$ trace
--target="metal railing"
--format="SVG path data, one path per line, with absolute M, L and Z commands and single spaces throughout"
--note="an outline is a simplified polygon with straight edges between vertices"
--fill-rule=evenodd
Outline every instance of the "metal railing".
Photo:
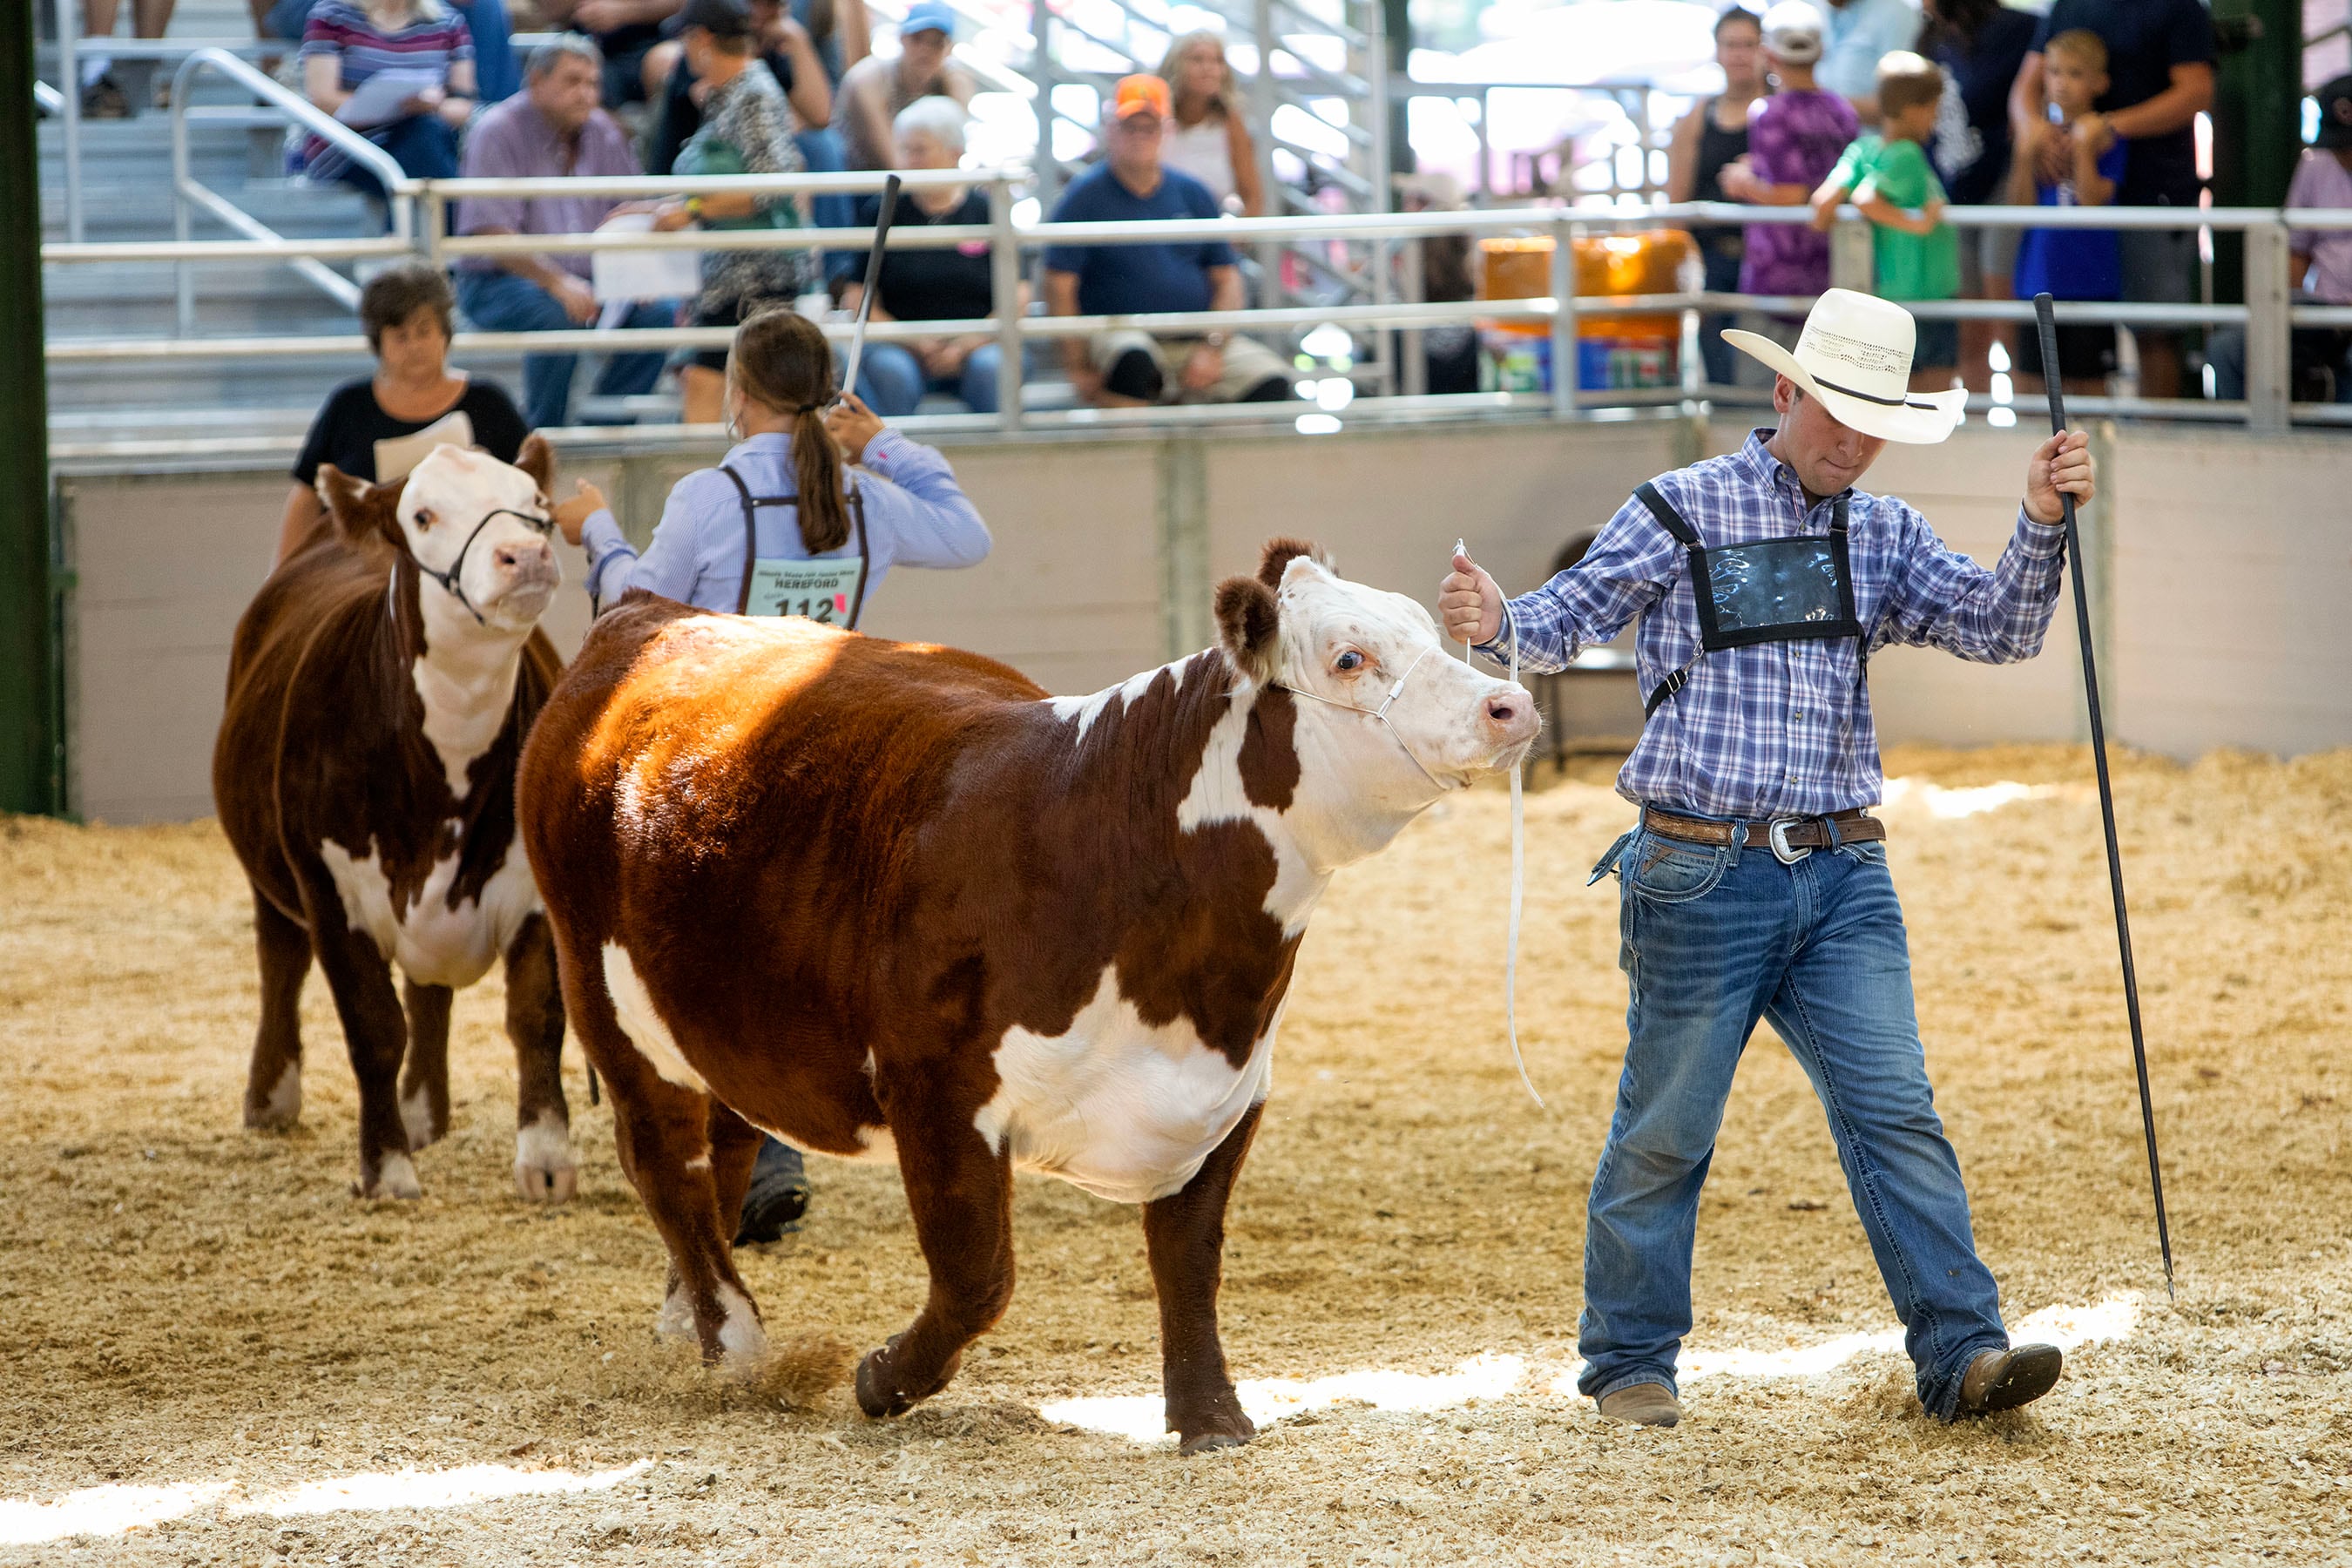
M 398 255 L 410 249 L 415 228 L 414 197 L 419 187 L 390 153 L 229 50 L 208 47 L 186 53 L 173 71 L 171 114 L 174 231 L 178 246 L 193 247 L 193 211 L 199 208 L 255 244 L 283 247 L 283 258 L 295 271 L 348 309 L 357 309 L 359 287 L 324 265 L 324 258 L 307 244 L 289 241 L 193 176 L 189 132 L 190 122 L 227 115 L 243 118 L 245 111 L 191 105 L 189 88 L 197 77 L 208 71 L 222 75 L 276 108 L 373 174 L 384 189 L 393 235 L 373 252 Z M 187 249 L 174 261 L 176 319 L 182 334 L 193 332 L 195 321 L 194 281 Z M 340 259 L 370 253 L 345 251 Z
M 1014 223 L 1012 196 L 1024 169 L 903 172 L 909 191 L 978 184 L 990 195 L 989 225 L 897 226 L 887 244 L 908 249 L 988 245 L 999 310 L 988 319 L 875 323 L 875 342 L 988 333 L 1003 347 L 999 414 L 983 417 L 1007 431 L 1031 425 L 1100 427 L 1154 421 L 1203 422 L 1296 417 L 1299 404 L 1043 415 L 1023 407 L 1024 344 L 1129 328 L 1174 336 L 1217 330 L 1278 331 L 1330 324 L 1357 332 L 1416 332 L 1442 325 L 1515 321 L 1545 326 L 1553 368 L 1549 392 L 1459 398 L 1404 396 L 1366 400 L 1396 415 L 1536 407 L 1559 417 L 1666 402 L 1752 403 L 1756 394 L 1705 384 L 1692 344 L 1701 314 L 1803 315 L 1811 298 L 1681 292 L 1627 298 L 1579 297 L 1573 242 L 1584 237 L 1665 225 L 1808 223 L 1810 209 L 1694 204 L 1600 209 L 1552 207 L 1091 224 Z M 1345 239 L 1403 245 L 1433 237 L 1545 235 L 1554 241 L 1546 294 L 1532 298 L 1082 317 L 1028 316 L 1013 311 L 1024 253 L 1055 244 L 1117 245 L 1223 240 L 1234 244 Z M 604 250 L 775 250 L 865 247 L 872 231 L 860 228 L 453 236 L 449 205 L 472 197 L 854 193 L 877 189 L 882 173 L 829 174 L 386 181 L 415 204 L 415 229 L 404 238 L 302 241 L 270 236 L 238 240 L 45 246 L 44 259 L 58 265 L 166 260 L 179 267 L 258 259 L 313 264 L 414 251 L 443 264 L 519 254 L 591 254 Z M 2250 302 L 2241 305 L 2062 302 L 2061 321 L 2131 327 L 2244 326 L 2248 395 L 2242 402 L 2075 397 L 2069 404 L 2083 413 L 2237 420 L 2266 433 L 2301 423 L 2352 423 L 2352 407 L 2289 404 L 2292 328 L 2352 325 L 2352 308 L 2293 304 L 2288 285 L 2288 230 L 2352 230 L 2352 213 L 2255 209 L 1949 207 L 1956 226 L 2122 230 L 2201 227 L 2245 235 Z M 1679 381 L 1673 387 L 1587 390 L 1577 385 L 1577 342 L 1584 320 L 1672 313 L 1685 318 Z M 353 336 L 131 338 L 51 342 L 50 362 L 269 358 L 364 353 L 364 340 Z M 458 334 L 458 352 L 599 352 L 725 345 L 729 328 Z M 1910 304 L 1920 320 L 2026 321 L 2032 309 L 2023 301 L 1953 300 Z M 1844 268 L 1869 258 L 1868 225 L 1848 208 L 1835 251 Z M 848 323 L 834 321 L 827 333 L 845 338 Z

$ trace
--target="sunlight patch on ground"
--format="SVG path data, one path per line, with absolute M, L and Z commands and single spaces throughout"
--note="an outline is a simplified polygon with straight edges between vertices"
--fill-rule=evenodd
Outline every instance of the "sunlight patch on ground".
M 1275 1379 L 1243 1381 L 1237 1387 L 1245 1411 L 1262 1429 L 1284 1418 L 1347 1401 L 1390 1412 L 1428 1412 L 1455 1407 L 1475 1399 L 1498 1399 L 1520 1391 L 1528 1363 L 1517 1354 L 1485 1354 L 1461 1363 L 1450 1373 L 1426 1374 L 1385 1371 L 1347 1373 L 1313 1380 Z M 1746 1347 L 1686 1350 L 1679 1362 L 1681 1382 L 1718 1375 L 1743 1378 L 1805 1377 L 1832 1371 L 1867 1353 L 1903 1354 L 1903 1331 L 1897 1329 L 1844 1335 L 1818 1343 L 1771 1350 Z M 2141 1298 L 2127 1293 L 2089 1306 L 2044 1308 L 2011 1326 L 2013 1342 L 2049 1342 L 2069 1352 L 2088 1342 L 2126 1337 L 2137 1326 Z M 1049 1420 L 1144 1444 L 1173 1443 L 1164 1429 L 1164 1398 L 1157 1392 L 1149 1394 L 1083 1396 L 1045 1405 L 1040 1412 Z M 1580 1361 L 1549 1380 L 1540 1392 L 1554 1396 L 1576 1396 Z
M 1503 1397 L 1520 1385 L 1527 1367 L 1521 1356 L 1489 1354 L 1465 1361 L 1449 1373 L 1423 1374 L 1381 1370 L 1341 1373 L 1312 1380 L 1277 1379 L 1244 1380 L 1236 1386 L 1245 1413 L 1262 1428 L 1285 1418 L 1344 1402 L 1360 1403 L 1382 1411 L 1422 1412 L 1454 1407 L 1474 1399 Z M 1077 1397 L 1044 1405 L 1041 1412 L 1047 1419 L 1142 1443 L 1174 1442 L 1165 1431 L 1163 1394 L 1156 1393 L 1139 1395 Z
M 1993 811 L 2021 800 L 2042 798 L 2059 794 L 2061 785 L 2031 785 L 2010 780 L 1977 787 L 1946 788 L 1906 776 L 1886 781 L 1883 791 L 1883 805 L 1890 808 L 1918 805 L 1937 819 L 1958 819 Z
M 32 1544 L 89 1534 L 106 1535 L 181 1518 L 210 1503 L 230 1489 L 231 1482 L 168 1485 L 109 1485 L 81 1489 L 46 1500 L 0 1500 L 0 1544 Z
M 512 1497 L 604 1491 L 647 1470 L 649 1459 L 612 1470 L 589 1474 L 484 1464 L 441 1471 L 365 1472 L 312 1481 L 228 1502 L 224 1513 L 286 1518 L 344 1511 L 453 1508 Z M 109 1485 L 76 1491 L 50 1500 L 0 1500 L 0 1544 L 31 1544 L 82 1536 L 110 1536 L 190 1516 L 226 1498 L 239 1483 L 222 1481 L 155 1486 Z

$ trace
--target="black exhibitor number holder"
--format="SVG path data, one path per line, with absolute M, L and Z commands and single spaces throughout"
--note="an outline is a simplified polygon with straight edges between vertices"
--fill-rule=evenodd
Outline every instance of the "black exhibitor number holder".
M 2168 1299 L 2176 1300 L 2173 1265 L 2147 1058 L 2093 644 L 2086 585 L 2074 497 L 2061 492 L 2066 553 L 2073 565 L 2073 593 L 2122 972 L 2156 1217 Z M 2053 296 L 2045 291 L 2033 299 L 2053 434 L 2064 432 L 2065 419 Z

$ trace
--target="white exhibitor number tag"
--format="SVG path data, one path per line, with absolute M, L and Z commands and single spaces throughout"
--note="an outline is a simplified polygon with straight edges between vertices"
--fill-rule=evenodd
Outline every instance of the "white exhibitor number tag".
M 803 616 L 821 623 L 846 626 L 850 621 L 863 568 L 861 561 L 853 559 L 782 560 L 762 559 L 755 562 L 745 614 L 755 616 Z

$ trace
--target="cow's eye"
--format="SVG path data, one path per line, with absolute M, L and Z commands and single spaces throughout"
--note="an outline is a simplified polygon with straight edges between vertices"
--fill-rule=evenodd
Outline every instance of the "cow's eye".
M 1364 656 L 1359 652 L 1351 649 L 1342 653 L 1335 662 L 1334 667 L 1337 671 L 1343 673 L 1350 673 L 1363 667 L 1365 662 Z
M 428 509 L 420 509 L 414 516 L 413 521 L 419 528 L 428 528 L 433 524 L 435 514 Z

